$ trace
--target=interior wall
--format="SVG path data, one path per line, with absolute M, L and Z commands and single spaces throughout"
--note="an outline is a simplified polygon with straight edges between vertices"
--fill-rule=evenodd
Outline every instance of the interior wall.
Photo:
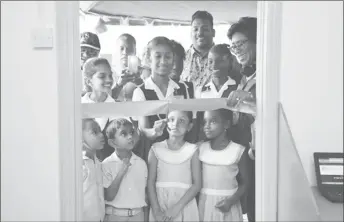
M 55 26 L 55 1 L 37 2 L 1 1 L 1 221 L 60 221 L 59 163 L 58 140 L 58 103 L 56 53 L 55 48 L 46 50 L 35 50 L 32 46 L 31 32 L 33 28 L 43 25 Z
M 287 1 L 283 3 L 282 26 L 281 56 L 280 99 L 286 113 L 296 145 L 303 163 L 308 178 L 312 185 L 316 185 L 313 156 L 313 152 L 343 152 L 343 31 L 343 2 L 339 1 L 333 2 L 324 1 L 316 2 L 306 1 L 302 2 L 291 2 Z
M 279 111 L 279 149 L 278 172 L 278 180 L 277 221 L 320 221 L 319 212 L 315 199 L 309 185 L 309 182 L 297 151 L 290 131 L 289 130 L 288 121 L 285 117 L 282 106 Z

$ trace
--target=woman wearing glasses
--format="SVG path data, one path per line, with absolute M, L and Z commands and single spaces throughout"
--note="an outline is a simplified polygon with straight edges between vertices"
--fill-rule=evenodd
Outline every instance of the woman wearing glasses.
M 257 19 L 252 17 L 243 17 L 236 23 L 232 25 L 228 31 L 227 35 L 230 41 L 230 50 L 242 67 L 241 72 L 242 78 L 237 90 L 232 92 L 229 98 L 228 106 L 239 107 L 244 105 L 254 111 L 256 108 L 256 40 L 257 30 Z M 251 175 L 251 179 L 247 195 L 243 198 L 242 203 L 243 211 L 247 213 L 247 217 L 250 222 L 255 221 L 255 173 L 254 150 L 254 139 L 253 137 L 255 133 L 254 126 L 255 117 L 252 115 L 244 113 L 240 113 L 238 116 L 235 133 L 233 140 L 245 146 L 251 158 L 247 166 Z

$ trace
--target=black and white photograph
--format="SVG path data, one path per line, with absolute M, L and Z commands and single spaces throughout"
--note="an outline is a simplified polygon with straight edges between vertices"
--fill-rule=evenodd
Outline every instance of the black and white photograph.
M 91 221 L 184 222 L 343 221 L 343 2 L 234 1 L 1 1 L 1 221 Z
M 81 59 L 81 67 L 83 86 L 82 103 L 126 103 L 129 110 L 136 110 L 136 116 L 129 116 L 127 111 L 111 117 L 105 116 L 93 120 L 88 118 L 83 119 L 83 174 L 84 204 L 83 215 L 85 220 L 124 221 L 255 221 L 254 165 L 255 151 L 253 136 L 254 132 L 256 94 L 255 85 L 256 77 L 257 2 L 218 2 L 212 6 L 207 1 L 191 2 L 118 2 L 99 2 L 90 6 L 88 2 L 81 2 L 80 35 Z M 157 114 L 143 115 L 143 107 L 151 105 L 143 102 L 152 100 L 169 101 L 167 110 L 156 109 Z M 228 108 L 212 107 L 207 101 L 225 97 Z M 189 99 L 198 100 L 201 110 L 188 109 Z M 99 173 L 98 187 L 92 187 L 92 178 Z M 250 114 L 240 112 L 239 105 L 253 110 Z M 172 105 L 176 99 L 186 100 L 176 106 Z M 98 195 L 91 196 L 97 189 L 102 190 Z M 96 131 L 98 136 L 92 136 L 89 132 Z M 86 5 L 91 8 L 82 9 Z

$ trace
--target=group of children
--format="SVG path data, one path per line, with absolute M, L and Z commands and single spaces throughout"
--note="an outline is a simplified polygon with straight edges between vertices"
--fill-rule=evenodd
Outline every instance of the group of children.
M 240 199 L 246 191 L 249 178 L 244 166 L 248 157 L 244 147 L 233 141 L 231 131 L 233 123 L 233 114 L 230 110 L 220 109 L 199 113 L 195 116 L 191 111 L 170 111 L 165 115 L 154 115 L 142 117 L 107 117 L 83 120 L 83 137 L 84 221 L 243 221 Z M 228 97 L 229 93 L 237 88 L 237 84 L 230 76 L 232 58 L 228 46 L 224 44 L 214 45 L 210 51 L 208 57 L 211 80 L 199 92 L 195 92 L 192 83 L 181 81 L 179 77 L 183 68 L 184 49 L 180 44 L 163 37 L 156 37 L 148 43 L 146 55 L 149 72 L 140 85 L 137 81 L 132 90 L 132 101 L 161 100 L 177 97 L 184 98 L 213 98 Z M 115 82 L 110 64 L 106 59 L 93 57 L 87 60 L 83 66 L 82 70 L 86 92 L 82 97 L 82 103 L 117 102 L 113 96 Z M 135 43 L 126 33 L 117 41 L 124 42 L 122 48 Z M 125 64 L 126 59 L 122 58 Z
M 232 121 L 232 111 L 222 109 L 204 112 L 203 129 L 206 136 L 206 140 L 197 144 L 190 143 L 185 140 L 185 134 L 193 128 L 191 111 L 170 111 L 167 116 L 166 128 L 168 133 L 168 138 L 160 142 L 153 143 L 149 151 L 147 162 L 132 152 L 139 139 L 137 131 L 132 122 L 125 118 L 118 118 L 111 121 L 105 129 L 108 145 L 114 149 L 113 153 L 102 162 L 97 159 L 96 152 L 104 147 L 105 140 L 98 123 L 92 119 L 83 119 L 84 183 L 84 221 L 91 221 L 228 221 L 242 221 L 243 217 L 240 203 L 240 199 L 245 191 L 248 180 L 244 165 L 247 158 L 244 147 L 232 141 L 229 134 Z

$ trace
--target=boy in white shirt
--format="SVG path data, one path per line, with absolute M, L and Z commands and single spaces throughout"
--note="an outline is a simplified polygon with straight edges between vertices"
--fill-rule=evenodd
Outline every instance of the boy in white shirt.
M 115 152 L 103 161 L 103 178 L 106 208 L 105 211 L 105 221 L 147 221 L 148 213 L 146 198 L 146 189 L 148 172 L 146 163 L 139 157 L 132 152 L 132 150 L 138 141 L 139 137 L 132 123 L 124 118 L 120 118 L 111 121 L 106 130 L 106 134 L 108 138 L 108 144 L 114 148 Z

